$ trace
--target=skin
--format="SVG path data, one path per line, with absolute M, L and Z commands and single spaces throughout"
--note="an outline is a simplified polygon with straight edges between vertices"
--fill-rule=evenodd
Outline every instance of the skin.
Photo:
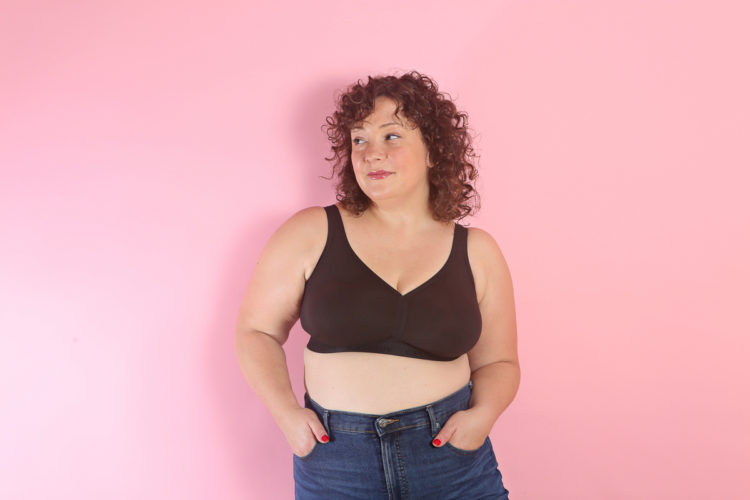
M 471 378 L 474 386 L 469 409 L 453 413 L 436 437 L 440 447 L 447 442 L 460 449 L 473 450 L 482 445 L 498 417 L 513 400 L 520 382 L 513 289 L 509 270 L 500 248 L 489 233 L 469 227 L 467 247 L 483 324 L 480 339 L 470 352 L 452 361 L 444 362 L 373 353 L 318 353 L 304 349 L 305 386 L 312 399 L 329 409 L 380 414 L 430 403 L 460 389 Z M 421 132 L 404 118 L 393 114 L 397 103 L 387 98 L 379 97 L 371 114 L 352 133 L 352 162 L 357 182 L 373 203 L 360 217 L 354 217 L 339 206 L 347 239 L 358 257 L 391 287 L 404 294 L 419 286 L 439 270 L 447 259 L 453 236 L 453 224 L 433 220 L 428 203 L 429 186 L 427 176 L 431 163 Z M 282 345 L 299 317 L 299 306 L 305 286 L 323 250 L 327 234 L 327 220 L 323 207 L 309 207 L 294 214 L 272 236 L 264 248 L 243 299 L 236 327 L 236 351 L 244 376 L 271 412 L 295 455 L 306 456 L 317 443 L 326 443 L 325 429 L 314 412 L 299 405 L 292 390 Z M 366 173 L 381 169 L 394 173 L 383 179 L 371 179 Z

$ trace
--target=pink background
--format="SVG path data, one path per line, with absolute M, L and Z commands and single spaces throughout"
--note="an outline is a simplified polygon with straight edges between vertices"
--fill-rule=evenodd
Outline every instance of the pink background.
M 327 163 L 328 143 L 320 127 L 338 89 L 366 75 L 416 69 L 434 77 L 469 115 L 480 158 L 482 210 L 470 223 L 492 232 L 507 257 L 515 284 L 522 379 L 519 394 L 491 431 L 497 457 L 513 500 L 744 499 L 750 496 L 749 355 L 750 209 L 748 205 L 750 114 L 746 2 L 651 1 L 358 2 L 329 0 L 309 3 L 157 1 L 3 2 L 0 13 L 0 391 L 0 497 L 32 499 L 259 499 L 292 497 L 292 455 L 281 433 L 240 373 L 234 351 L 234 324 L 241 297 L 265 240 L 293 211 L 334 202 Z M 308 338 L 297 324 L 286 347 L 297 396 L 303 396 L 301 351 Z

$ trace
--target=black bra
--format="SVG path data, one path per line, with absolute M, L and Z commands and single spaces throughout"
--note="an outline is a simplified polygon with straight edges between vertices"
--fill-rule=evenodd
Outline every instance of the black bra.
M 442 361 L 453 360 L 470 350 L 478 341 L 481 331 L 482 321 L 467 252 L 467 228 L 455 223 L 452 247 L 448 259 L 439 271 L 422 284 L 405 294 L 401 294 L 364 264 L 349 245 L 340 212 L 336 205 L 325 206 L 328 223 L 328 233 L 325 246 L 313 272 L 306 282 L 300 310 L 301 327 L 311 335 L 307 346 L 310 350 L 321 353 L 346 352 L 352 351 L 380 353 Z

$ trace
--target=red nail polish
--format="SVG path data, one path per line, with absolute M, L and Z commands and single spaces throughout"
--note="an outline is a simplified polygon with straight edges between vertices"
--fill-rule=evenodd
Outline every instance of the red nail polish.
M 435 446 L 439 446 L 441 445 L 441 441 L 439 439 L 435 438 L 433 441 L 433 445 Z
M 326 435 L 324 435 L 321 437 L 321 441 L 325 443 L 327 443 L 329 441 L 329 437 Z

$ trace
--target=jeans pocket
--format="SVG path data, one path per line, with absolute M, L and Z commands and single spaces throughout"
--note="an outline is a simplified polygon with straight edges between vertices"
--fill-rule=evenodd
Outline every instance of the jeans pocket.
M 310 452 L 303 456 L 299 456 L 293 453 L 294 457 L 301 460 L 309 460 L 317 450 L 319 446 L 319 442 L 316 440 L 314 445 Z
M 455 446 L 448 442 L 444 443 L 444 447 L 459 455 L 464 456 L 472 456 L 476 454 L 487 446 L 489 442 L 489 437 L 487 437 L 482 444 L 478 448 L 471 450 L 466 450 Z

